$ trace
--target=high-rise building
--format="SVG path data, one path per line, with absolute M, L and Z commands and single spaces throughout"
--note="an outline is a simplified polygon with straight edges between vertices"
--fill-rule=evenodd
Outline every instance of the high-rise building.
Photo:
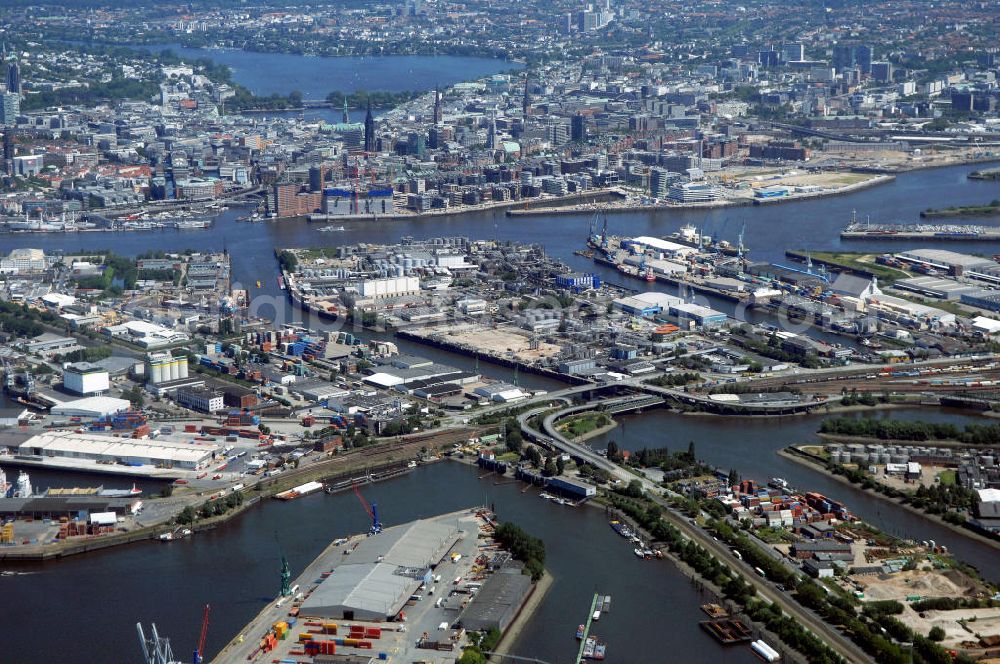
M 856 45 L 848 43 L 837 43 L 833 48 L 832 66 L 838 74 L 854 67 L 857 63 L 857 58 Z
M 375 152 L 375 125 L 371 109 L 371 102 L 369 98 L 367 107 L 367 111 L 364 124 L 364 151 L 367 153 Z
M 779 63 L 779 53 L 772 49 L 761 51 L 758 52 L 758 62 L 761 66 L 766 68 L 777 67 Z
M 435 86 L 433 113 L 433 123 L 436 127 L 441 124 L 443 119 L 442 112 L 442 96 L 438 88 Z
M 20 69 L 15 55 L 5 56 L 6 62 L 6 75 L 5 79 L 7 92 L 19 95 L 22 93 Z
M 309 167 L 309 190 L 312 192 L 319 192 L 323 191 L 325 179 L 326 179 L 326 168 L 322 165 L 317 165 Z
M 488 150 L 495 150 L 497 146 L 497 129 L 495 116 L 491 120 L 488 130 L 486 146 Z
M 571 140 L 575 142 L 582 142 L 586 141 L 587 135 L 587 130 L 586 117 L 578 112 L 577 114 L 572 117 L 571 124 Z
M 530 77 L 528 73 L 525 73 L 525 79 L 522 106 L 522 113 L 525 118 L 530 114 L 531 99 L 529 93 L 529 87 Z
M 860 67 L 862 74 L 870 74 L 874 55 L 874 50 L 872 46 L 867 44 L 857 45 L 855 50 L 856 56 L 856 64 Z
M 345 94 L 342 113 L 342 123 L 346 125 L 350 123 L 347 100 L 347 98 Z
M 598 13 L 589 9 L 578 12 L 577 17 L 577 27 L 579 31 L 584 32 L 595 30 L 599 27 L 599 21 L 600 17 Z
M 16 124 L 16 120 L 20 113 L 20 104 L 21 98 L 18 93 L 4 92 L 0 97 L 0 126 L 12 126 Z
M 799 62 L 804 60 L 804 45 L 800 43 L 791 43 L 783 45 L 782 49 L 782 60 L 785 62 Z
M 889 62 L 873 62 L 871 65 L 871 75 L 874 80 L 881 83 L 890 83 L 893 79 L 893 65 Z

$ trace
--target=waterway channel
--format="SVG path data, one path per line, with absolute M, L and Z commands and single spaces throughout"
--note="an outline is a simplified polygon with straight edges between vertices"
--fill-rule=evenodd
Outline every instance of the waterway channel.
M 92 662 L 97 653 L 120 662 L 138 658 L 133 627 L 136 620 L 156 621 L 164 633 L 173 637 L 177 654 L 186 657 L 197 637 L 201 606 L 214 605 L 208 652 L 214 653 L 276 592 L 279 549 L 287 555 L 294 571 L 302 569 L 332 538 L 365 529 L 365 515 L 353 496 L 320 496 L 285 504 L 269 501 L 228 525 L 185 542 L 137 545 L 44 565 L 19 567 L 33 575 L 0 578 L 4 605 L 17 608 L 19 624 L 50 628 L 5 630 L 0 645 L 6 661 Z M 572 510 L 545 503 L 516 485 L 496 486 L 476 479 L 475 471 L 451 464 L 441 464 L 366 490 L 390 524 L 486 501 L 495 503 L 500 513 L 546 539 L 551 569 L 557 581 L 538 614 L 516 643 L 515 652 L 557 662 L 570 661 L 575 627 L 583 618 L 583 605 L 594 590 L 616 595 L 615 612 L 599 626 L 614 661 L 665 661 L 710 662 L 724 654 L 697 627 L 699 598 L 690 584 L 671 565 L 643 563 L 611 532 L 599 510 Z M 233 258 L 234 277 L 287 320 L 302 319 L 301 313 L 289 309 L 277 286 L 273 247 L 398 241 L 401 236 L 428 237 L 448 235 L 539 242 L 578 269 L 595 270 L 589 260 L 571 254 L 584 243 L 590 216 L 508 217 L 486 213 L 409 221 L 347 222 L 342 233 L 318 233 L 308 222 L 282 221 L 247 225 L 234 221 L 241 212 L 229 209 L 208 231 L 0 236 L 0 250 L 37 246 L 47 251 L 106 248 L 131 256 L 147 250 L 228 249 Z M 843 196 L 775 206 L 712 211 L 629 213 L 609 215 L 609 228 L 613 233 L 665 235 L 691 221 L 732 240 L 745 219 L 753 258 L 780 261 L 784 248 L 891 250 L 900 246 L 870 242 L 841 245 L 837 234 L 853 208 L 880 221 L 913 220 L 924 207 L 978 203 L 995 197 L 996 184 L 966 180 L 969 166 L 906 173 L 888 185 Z M 859 515 L 900 535 L 946 542 L 956 554 L 985 571 L 996 568 L 996 553 L 922 519 L 776 456 L 777 448 L 809 439 L 819 425 L 820 416 L 778 420 L 755 420 L 676 416 L 661 411 L 625 419 L 622 427 L 593 442 L 596 448 L 612 437 L 627 448 L 695 443 L 700 458 L 762 480 L 778 474 L 796 485 L 845 499 Z M 402 349 L 468 368 L 470 359 L 416 345 L 401 344 Z M 951 249 L 989 254 L 1000 251 L 993 243 L 950 243 Z M 926 410 L 893 412 L 892 416 L 959 419 L 957 415 Z M 558 384 L 522 373 L 521 384 L 551 389 Z M 483 364 L 483 372 L 510 380 L 511 370 Z M 749 651 L 726 651 L 726 661 L 750 661 Z M 52 621 L 54 615 L 88 616 L 86 620 Z M 57 484 L 39 477 L 40 486 Z
M 68 559 L 54 564 L 22 565 L 16 569 L 35 574 L 0 578 L 0 595 L 6 605 L 17 612 L 17 624 L 37 626 L 29 629 L 5 629 L 2 644 L 4 662 L 50 661 L 71 664 L 105 661 L 139 661 L 134 622 L 156 622 L 162 634 L 171 637 L 175 655 L 186 660 L 196 643 L 203 604 L 212 604 L 207 650 L 210 656 L 219 651 L 279 590 L 280 555 L 286 555 L 295 576 L 334 538 L 367 530 L 367 516 L 354 495 L 347 493 L 334 496 L 318 494 L 288 503 L 268 501 L 221 528 L 172 544 L 153 542 Z M 547 564 L 555 582 L 536 614 L 517 640 L 512 651 L 556 664 L 571 663 L 578 643 L 573 637 L 577 624 L 584 621 L 594 591 L 614 596 L 614 608 L 592 630 L 609 643 L 609 660 L 623 662 L 653 662 L 670 660 L 709 664 L 722 657 L 737 663 L 755 661 L 747 647 L 724 650 L 699 628 L 701 594 L 671 563 L 637 560 L 630 546 L 610 529 L 601 509 L 562 507 L 538 498 L 536 489 L 522 494 L 522 485 L 506 478 L 499 487 L 472 467 L 448 462 L 420 468 L 405 477 L 363 488 L 367 499 L 377 503 L 386 526 L 483 503 L 492 504 L 501 516 L 546 539 Z M 56 614 L 79 617 L 74 620 L 53 620 Z

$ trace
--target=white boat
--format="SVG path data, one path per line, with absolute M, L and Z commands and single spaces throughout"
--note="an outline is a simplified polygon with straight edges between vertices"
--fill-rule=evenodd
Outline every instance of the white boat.
M 339 232 L 346 231 L 346 228 L 344 226 L 334 227 L 330 226 L 326 226 L 319 229 L 317 229 L 321 232 Z

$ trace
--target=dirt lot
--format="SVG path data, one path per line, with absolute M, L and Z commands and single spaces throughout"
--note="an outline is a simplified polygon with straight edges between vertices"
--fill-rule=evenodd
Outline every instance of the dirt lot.
M 907 596 L 918 595 L 925 597 L 959 597 L 971 594 L 976 589 L 976 584 L 962 573 L 952 570 L 942 572 L 938 571 L 913 570 L 900 572 L 885 578 L 872 576 L 858 577 L 854 579 L 863 587 L 866 600 L 870 601 L 889 600 L 903 601 Z
M 908 607 L 898 618 L 916 632 L 926 635 L 932 627 L 939 626 L 945 631 L 946 635 L 943 645 L 947 647 L 960 647 L 963 643 L 978 642 L 981 637 L 1000 635 L 1000 608 L 964 609 L 949 611 L 928 611 L 920 615 Z
M 457 330 L 448 334 L 449 341 L 465 344 L 499 354 L 512 353 L 521 360 L 530 361 L 556 355 L 561 351 L 558 346 L 540 341 L 537 349 L 530 349 L 531 343 L 530 335 L 507 329 L 496 329 L 475 326 Z

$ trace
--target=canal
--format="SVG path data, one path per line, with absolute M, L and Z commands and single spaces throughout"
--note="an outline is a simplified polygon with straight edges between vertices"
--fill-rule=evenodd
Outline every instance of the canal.
M 665 410 L 654 410 L 646 413 L 620 417 L 618 427 L 588 442 L 595 449 L 606 448 L 608 442 L 614 440 L 621 449 L 635 450 L 643 448 L 666 447 L 674 451 L 686 450 L 690 441 L 694 441 L 698 458 L 725 471 L 734 468 L 745 478 L 765 482 L 772 477 L 780 477 L 799 490 L 816 491 L 844 501 L 856 515 L 892 535 L 918 540 L 932 539 L 947 546 L 955 556 L 977 567 L 989 579 L 1000 582 L 997 549 L 981 542 L 961 535 L 950 529 L 781 456 L 776 453 L 788 445 L 821 442 L 816 434 L 824 417 L 820 414 L 785 418 L 719 417 L 700 415 L 678 415 Z M 889 418 L 953 423 L 960 426 L 970 422 L 984 422 L 982 417 L 970 417 L 968 411 L 931 408 L 912 408 L 850 413 L 851 417 Z

